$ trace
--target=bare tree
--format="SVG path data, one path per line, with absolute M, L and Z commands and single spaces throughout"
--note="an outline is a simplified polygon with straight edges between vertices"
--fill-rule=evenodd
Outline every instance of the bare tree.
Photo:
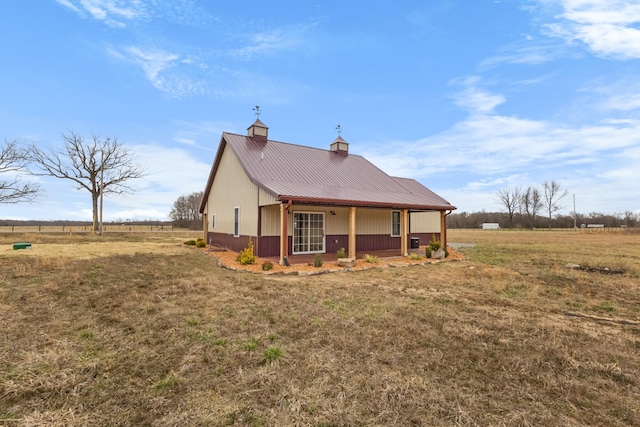
M 521 198 L 522 207 L 529 220 L 529 225 L 532 230 L 535 225 L 535 219 L 543 205 L 542 196 L 539 189 L 533 186 L 530 186 L 522 193 Z
M 38 184 L 22 182 L 20 178 L 20 172 L 27 172 L 27 165 L 29 158 L 29 154 L 27 150 L 20 147 L 16 141 L 5 141 L 0 148 L 0 174 L 9 174 L 13 176 L 7 180 L 0 180 L 0 203 L 7 203 L 5 204 L 24 202 L 29 202 L 34 201 L 39 191 Z
M 497 194 L 498 200 L 505 208 L 507 212 L 509 219 L 509 228 L 513 228 L 513 217 L 519 209 L 522 202 L 522 188 L 515 186 L 513 187 L 508 187 L 500 189 Z
M 561 184 L 553 180 L 549 182 L 545 181 L 543 184 L 544 194 L 544 203 L 546 211 L 548 215 L 549 223 L 549 229 L 551 229 L 551 223 L 553 214 L 561 209 L 560 200 L 568 195 L 568 190 L 564 189 L 563 191 Z
M 203 192 L 196 192 L 185 196 L 184 194 L 175 201 L 171 210 L 169 216 L 173 221 L 173 225 L 177 227 L 186 227 L 192 229 L 201 229 L 202 226 L 201 217 L 199 210 L 200 203 L 203 196 Z
M 134 192 L 127 182 L 133 179 L 144 177 L 144 168 L 136 163 L 132 153 L 116 139 L 101 139 L 96 135 L 92 135 L 89 141 L 82 136 L 69 131 L 69 134 L 63 134 L 64 146 L 58 150 L 50 147 L 44 150 L 32 145 L 29 149 L 33 161 L 42 172 L 34 175 L 50 176 L 70 180 L 74 182 L 78 190 L 84 189 L 90 192 L 92 200 L 93 228 L 97 232 L 98 222 L 98 201 L 101 194 L 120 194 Z

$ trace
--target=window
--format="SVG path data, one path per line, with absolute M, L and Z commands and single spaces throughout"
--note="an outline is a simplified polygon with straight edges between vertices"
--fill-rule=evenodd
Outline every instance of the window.
M 239 231 L 240 223 L 240 207 L 235 207 L 234 210 L 234 237 L 239 237 L 240 235 L 240 229 Z
M 216 215 L 217 214 L 213 213 L 212 218 L 212 228 L 216 228 Z
M 401 223 L 400 217 L 401 219 L 400 211 L 392 211 L 391 226 L 391 236 L 394 237 L 399 237 L 400 235 L 400 221 Z

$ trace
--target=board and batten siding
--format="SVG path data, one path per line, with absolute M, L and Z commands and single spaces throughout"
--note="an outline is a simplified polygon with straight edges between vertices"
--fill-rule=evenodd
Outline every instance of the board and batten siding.
M 356 208 L 356 235 L 391 235 L 391 209 L 363 208 Z M 312 206 L 306 205 L 293 205 L 289 208 L 289 212 L 325 212 L 325 235 L 348 235 L 349 222 L 349 207 Z M 278 204 L 262 207 L 261 222 L 261 236 L 280 236 L 280 208 Z M 439 212 L 434 212 L 412 213 L 412 232 L 439 232 Z M 293 226 L 291 213 L 288 217 L 288 234 L 292 235 Z M 418 224 L 414 227 L 414 215 L 418 216 Z M 335 215 L 330 214 L 333 210 Z
M 440 233 L 440 212 L 436 211 L 432 212 L 412 212 L 410 215 L 410 233 Z
M 250 181 L 234 153 L 227 144 L 224 149 L 212 185 L 207 202 L 206 211 L 208 215 L 208 228 L 210 232 L 234 234 L 234 207 L 240 207 L 240 235 L 247 236 L 257 236 L 257 230 L 259 191 L 257 186 Z M 213 217 L 214 213 L 216 217 L 216 227 L 213 228 Z

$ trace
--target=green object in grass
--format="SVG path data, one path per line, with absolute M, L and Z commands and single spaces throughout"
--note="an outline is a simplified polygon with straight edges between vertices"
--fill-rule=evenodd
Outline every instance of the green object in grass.
M 14 250 L 25 249 L 31 249 L 32 247 L 31 243 L 25 242 L 20 242 L 22 243 L 17 243 L 13 244 L 13 248 Z

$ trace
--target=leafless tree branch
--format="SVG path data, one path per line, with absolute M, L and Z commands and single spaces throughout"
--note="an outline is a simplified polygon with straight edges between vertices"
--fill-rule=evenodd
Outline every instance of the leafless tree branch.
M 127 147 L 119 143 L 117 139 L 102 139 L 97 135 L 92 135 L 89 140 L 80 135 L 69 130 L 68 134 L 63 134 L 64 146 L 57 149 L 50 147 L 43 149 L 33 145 L 29 148 L 30 155 L 40 172 L 33 172 L 34 175 L 48 176 L 71 180 L 75 185 L 77 189 L 90 191 L 92 201 L 94 228 L 98 222 L 98 201 L 101 189 L 104 194 L 115 194 L 130 193 L 134 190 L 128 185 L 128 181 L 143 177 L 145 173 L 144 168 L 135 162 L 134 156 Z
M 39 185 L 32 183 L 26 183 L 21 180 L 19 174 L 27 171 L 27 165 L 29 158 L 28 151 L 24 149 L 15 141 L 6 141 L 0 148 L 0 174 L 11 174 L 14 176 L 8 180 L 0 179 L 0 203 L 11 204 L 11 203 L 28 202 L 34 201 L 39 191 Z

